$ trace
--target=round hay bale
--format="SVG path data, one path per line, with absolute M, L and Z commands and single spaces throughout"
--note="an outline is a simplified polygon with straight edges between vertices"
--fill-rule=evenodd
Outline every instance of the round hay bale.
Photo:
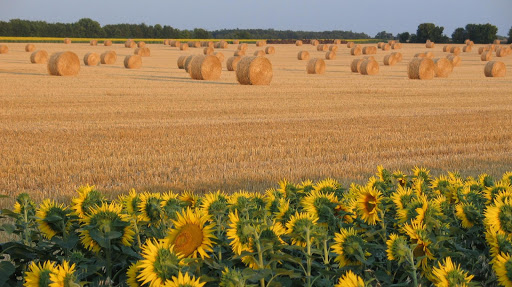
M 225 49 L 228 48 L 229 45 L 228 42 L 222 40 L 222 41 L 219 42 L 219 48 Z M 264 41 L 264 42 L 266 46 L 266 41 Z
M 435 76 L 445 78 L 449 76 L 449 75 L 453 70 L 453 66 L 450 60 L 449 60 L 445 58 L 436 58 L 438 59 L 434 59 L 435 69 Z
M 8 47 L 9 46 L 4 45 L 0 45 L 0 54 L 7 54 L 9 50 Z
M 185 63 L 186 60 L 188 56 L 187 56 L 183 55 L 185 56 L 180 56 L 177 61 L 177 65 L 179 69 L 184 69 Z
M 361 47 L 360 46 L 356 46 L 352 48 L 351 51 L 351 55 L 358 56 L 356 55 L 361 55 L 362 51 Z
M 265 42 L 263 41 L 257 41 L 256 44 L 257 47 L 261 47 L 265 46 Z
M 498 45 L 502 44 L 501 43 L 501 40 L 495 39 L 497 40 L 494 40 L 493 44 Z
M 90 45 L 93 46 L 97 46 L 97 40 L 90 40 Z
M 328 51 L 325 56 L 326 60 L 332 60 L 336 59 L 336 53 L 333 51 Z
M 220 61 L 219 61 L 218 57 L 210 55 L 201 55 L 193 58 L 190 64 L 190 75 L 192 79 L 199 80 L 216 80 L 220 78 L 222 70 L 222 66 Z
M 95 66 L 99 65 L 100 61 L 100 55 L 96 53 L 86 53 L 83 59 L 85 65 L 88 66 Z
M 487 47 L 479 47 L 478 53 L 481 55 L 483 52 L 488 51 L 489 51 L 489 48 Z
M 461 51 L 460 47 L 451 47 L 450 52 L 451 53 L 455 55 L 459 55 L 461 52 Z
M 496 56 L 499 57 L 504 57 L 508 55 L 507 51 L 505 47 L 501 47 L 496 49 Z
M 219 52 L 215 52 L 213 55 L 218 58 L 221 63 L 224 61 L 225 57 L 223 53 Z
M 234 52 L 234 56 L 245 56 L 246 53 L 245 50 L 237 50 Z
M 125 47 L 128 48 L 135 48 L 137 44 L 132 40 L 130 40 L 130 39 L 125 42 Z
M 61 52 L 53 54 L 49 59 L 47 68 L 50 75 L 61 76 L 70 76 L 77 75 L 80 70 L 80 61 L 77 55 L 72 52 L 68 51 L 66 52 Z
M 362 49 L 362 53 L 365 54 L 376 54 L 377 52 L 377 47 L 373 46 L 367 46 Z
M 447 55 L 446 58 L 452 63 L 453 67 L 455 67 L 459 66 L 461 62 L 461 58 L 459 56 L 450 54 L 451 55 Z
M 403 55 L 399 52 L 394 52 L 390 54 L 393 55 L 394 55 L 395 59 L 396 57 L 397 63 L 398 63 L 402 61 L 403 57 Z
M 409 79 L 418 79 L 423 80 L 430 79 L 434 78 L 435 74 L 435 65 L 432 59 L 426 58 L 413 58 L 409 64 L 408 67 L 408 75 Z
M 425 52 L 425 57 L 432 59 L 434 58 L 434 53 L 429 51 L 427 52 Z
M 329 48 L 330 51 L 336 52 L 338 50 L 338 46 L 336 45 L 330 45 Z
M 319 58 L 314 58 L 310 60 L 309 61 L 306 68 L 308 74 L 324 74 L 326 69 L 326 65 L 324 60 Z
M 198 41 L 192 41 L 188 43 L 189 47 L 195 48 L 199 48 L 201 47 L 201 43 Z
M 129 55 L 125 57 L 124 62 L 124 67 L 128 69 L 137 69 L 141 68 L 142 64 L 142 57 L 139 55 Z
M 486 65 L 484 69 L 484 73 L 486 77 L 505 77 L 506 75 L 506 66 L 503 62 L 497 61 L 491 61 L 486 64 Z
M 392 54 L 388 54 L 390 55 L 386 55 L 383 60 L 384 65 L 388 66 L 392 66 L 396 64 L 397 63 L 397 59 L 396 55 Z
M 340 45 L 341 44 L 341 40 L 339 39 L 335 39 L 333 42 L 334 45 Z
M 400 43 L 396 43 L 392 45 L 391 44 L 391 48 L 395 50 L 397 49 L 401 49 L 402 48 L 402 44 Z
M 299 40 L 298 40 L 295 42 L 296 46 L 302 46 L 303 45 L 303 41 Z
M 467 39 L 463 42 L 467 45 L 470 44 L 468 43 L 472 41 L 470 39 Z
M 150 57 L 151 55 L 150 49 L 147 47 L 144 46 L 140 48 L 136 48 L 134 51 L 134 54 L 143 57 Z
M 64 44 L 71 44 L 71 39 L 67 38 L 66 38 L 63 40 Z
M 180 41 L 172 40 L 170 42 L 170 46 L 173 47 L 179 47 L 180 43 Z
M 389 51 L 391 48 L 391 44 L 387 43 L 389 44 L 385 44 L 381 46 L 383 47 L 381 49 L 384 51 Z
M 491 51 L 486 51 L 488 52 L 483 52 L 481 55 L 481 61 L 488 61 L 492 60 L 493 56 L 493 55 Z
M 237 45 L 241 42 L 239 40 L 233 40 L 233 44 Z
M 268 54 L 275 54 L 275 48 L 273 46 L 269 46 L 265 48 L 265 53 Z
M 471 52 L 472 50 L 472 46 L 464 46 L 463 48 L 463 52 L 468 53 L 466 52 Z
M 443 52 L 450 52 L 452 47 L 451 45 L 445 45 L 443 48 Z
M 245 85 L 269 85 L 273 77 L 273 71 L 271 62 L 267 58 L 263 57 L 243 57 L 237 64 L 236 72 L 237 80 L 240 84 Z
M 139 41 L 137 44 L 137 47 L 140 48 L 147 46 L 145 45 L 147 44 L 143 41 Z
M 427 42 L 426 44 L 426 48 L 434 48 L 435 47 L 435 43 L 433 42 Z
M 117 55 L 115 51 L 107 51 L 103 53 L 102 53 L 100 57 L 101 61 L 101 64 L 113 64 L 115 63 L 117 59 Z
M 396 44 L 396 41 L 394 40 L 389 40 L 388 43 L 390 45 Z
M 170 40 L 166 39 L 163 41 L 163 45 L 169 45 L 169 41 Z M 126 59 L 125 58 L 125 60 L 126 60 Z
M 30 57 L 30 59 L 31 63 L 38 64 L 43 64 L 48 62 L 48 53 L 44 50 L 40 50 L 33 52 Z
M 34 44 L 27 44 L 25 47 L 25 51 L 28 52 L 33 52 L 35 49 L 36 48 Z
M 110 40 L 105 40 L 104 42 L 104 46 L 112 46 L 112 41 Z
M 363 59 L 354 59 L 351 64 L 351 71 L 355 73 L 360 73 L 360 67 L 362 63 L 365 60 Z
M 473 41 L 471 41 L 466 45 L 470 46 L 474 46 L 475 45 Z
M 299 51 L 297 56 L 298 60 L 309 60 L 310 56 L 309 52 L 305 51 Z
M 377 45 L 378 49 L 381 49 L 382 47 L 385 43 L 383 42 L 378 42 Z
M 347 42 L 347 48 L 353 48 L 355 44 L 353 43 L 355 42 Z
M 378 62 L 373 59 L 366 59 L 362 61 L 360 68 L 360 73 L 363 75 L 375 75 L 379 73 L 379 66 Z
M 310 42 L 312 46 L 318 46 L 319 45 L 319 41 L 317 40 L 311 40 Z
M 321 51 L 324 52 L 328 50 L 328 46 L 324 44 L 321 44 L 317 46 L 317 51 Z
M 206 55 L 212 55 L 214 52 L 214 48 L 209 47 L 205 47 L 203 50 L 203 54 Z
M 187 43 L 183 43 L 179 45 L 181 46 L 179 47 L 181 51 L 189 50 L 188 49 L 189 47 Z
M 246 51 L 248 48 L 248 44 L 246 43 L 242 43 L 238 45 L 237 49 L 242 51 Z
M 187 58 L 185 60 L 184 66 L 184 70 L 188 73 L 190 73 L 190 64 L 194 57 L 199 56 L 200 55 L 189 55 L 191 56 L 187 56 Z
M 254 52 L 253 55 L 256 56 L 262 57 L 265 56 L 265 52 L 262 50 L 258 50 Z
M 226 63 L 226 64 L 228 71 L 236 71 L 237 66 L 238 62 L 243 58 L 240 56 L 234 56 L 229 58 L 228 59 Z

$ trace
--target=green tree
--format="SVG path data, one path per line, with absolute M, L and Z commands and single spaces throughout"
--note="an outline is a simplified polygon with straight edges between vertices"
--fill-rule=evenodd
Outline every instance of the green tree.
M 455 43 L 464 43 L 464 42 L 468 37 L 466 30 L 463 28 L 457 28 L 452 34 L 452 41 Z
M 73 30 L 77 32 L 72 36 L 79 37 L 91 38 L 98 37 L 103 37 L 104 33 L 101 26 L 98 22 L 88 18 L 83 18 L 76 22 L 75 24 L 73 28 L 75 28 Z
M 511 27 L 508 34 L 509 38 L 508 39 L 508 44 L 512 44 L 512 27 Z
M 386 31 L 382 31 L 378 33 L 377 33 L 374 38 L 377 39 L 382 39 L 387 40 L 394 39 L 394 37 L 392 33 L 387 33 Z
M 209 32 L 204 29 L 200 28 L 195 28 L 193 31 L 193 38 L 198 39 L 210 39 L 211 36 Z
M 400 43 L 407 43 L 407 42 L 411 37 L 411 36 L 409 32 L 405 32 L 403 33 L 399 33 L 397 36 L 398 39 Z
M 419 43 L 424 43 L 428 40 L 441 43 L 443 42 L 447 42 L 448 38 L 447 36 L 443 35 L 444 27 L 440 26 L 436 26 L 435 24 L 431 23 L 423 23 L 418 26 L 418 27 L 416 35 L 416 42 Z
M 497 38 L 497 34 L 498 28 L 495 26 L 488 23 L 486 24 L 470 24 L 466 25 L 465 29 L 467 33 L 467 37 L 476 43 L 486 44 L 491 43 Z

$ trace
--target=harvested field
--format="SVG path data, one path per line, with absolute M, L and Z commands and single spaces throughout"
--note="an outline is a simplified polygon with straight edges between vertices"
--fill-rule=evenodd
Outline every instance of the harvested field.
M 170 189 L 204 191 L 221 189 L 229 192 L 244 189 L 260 192 L 283 178 L 296 182 L 332 177 L 344 183 L 366 180 L 380 163 L 387 168 L 408 170 L 416 165 L 426 166 L 434 172 L 459 170 L 463 176 L 485 171 L 497 176 L 512 168 L 512 79 L 512 57 L 500 58 L 509 70 L 505 78 L 486 78 L 483 72 L 486 62 L 481 62 L 477 44 L 472 52 L 460 54 L 462 61 L 449 77 L 422 81 L 408 80 L 407 65 L 415 54 L 425 51 L 425 44 L 405 44 L 402 49 L 403 61 L 393 66 L 381 66 L 378 76 L 366 77 L 351 72 L 350 65 L 354 58 L 345 44 L 340 46 L 335 60 L 327 61 L 326 73 L 318 77 L 306 74 L 305 61 L 296 60 L 299 50 L 307 50 L 313 58 L 323 58 L 325 54 L 311 45 L 277 45 L 278 53 L 272 56 L 273 78 L 271 86 L 245 86 L 238 84 L 235 72 L 228 72 L 224 64 L 220 80 L 196 81 L 176 65 L 177 58 L 190 52 L 159 44 L 146 44 L 151 50 L 151 57 L 145 58 L 141 69 L 125 69 L 122 60 L 112 65 L 82 66 L 76 77 L 53 77 L 48 75 L 46 65 L 33 65 L 23 43 L 9 43 L 9 53 L 0 55 L 0 148 L 0 190 L 9 195 L 28 191 L 38 200 L 43 198 L 70 197 L 79 185 L 90 184 L 113 194 L 131 189 L 165 191 Z M 101 53 L 113 49 L 121 59 L 134 53 L 122 44 L 91 46 L 87 43 L 57 44 L 38 43 L 36 47 L 52 53 L 71 50 L 81 59 L 89 52 Z M 438 57 L 446 57 L 441 44 L 430 50 Z M 380 64 L 388 52 L 380 50 L 374 56 Z M 237 46 L 231 44 L 223 53 L 232 56 Z M 0 208 L 12 207 L 12 200 L 1 200 Z M 246 55 L 251 55 L 259 48 L 250 44 Z

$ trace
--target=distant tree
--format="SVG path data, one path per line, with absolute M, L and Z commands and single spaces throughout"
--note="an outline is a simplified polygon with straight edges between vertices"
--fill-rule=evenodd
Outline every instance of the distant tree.
M 495 26 L 488 23 L 486 24 L 470 24 L 466 25 L 465 29 L 467 33 L 467 37 L 476 43 L 480 43 L 484 44 L 491 43 L 497 38 L 497 34 L 498 28 Z
M 414 42 L 420 43 L 424 43 L 428 40 L 432 40 L 431 41 L 440 43 L 448 41 L 448 37 L 444 35 L 443 36 L 444 27 L 440 26 L 436 26 L 435 24 L 431 23 L 423 23 L 418 26 L 418 27 L 416 35 L 416 41 Z
M 410 33 L 408 32 L 403 32 L 405 33 L 401 33 L 397 34 L 397 37 L 400 43 L 407 43 L 411 37 Z
M 418 42 L 417 37 L 417 35 L 416 34 L 412 34 L 410 37 L 410 43 L 416 43 Z
M 386 31 L 382 31 L 378 33 L 377 33 L 374 38 L 377 39 L 382 39 L 387 40 L 394 39 L 394 37 L 392 33 L 387 33 Z
M 204 29 L 200 28 L 195 28 L 193 31 L 193 38 L 198 39 L 210 39 L 211 37 L 210 33 Z
M 98 22 L 88 18 L 83 18 L 74 24 L 73 32 L 74 31 L 75 32 L 73 36 L 78 37 L 92 38 L 97 37 L 104 37 L 104 31 L 103 31 L 101 26 Z
M 509 36 L 508 40 L 508 44 L 512 44 L 512 27 L 511 27 L 508 33 L 508 38 Z
M 241 31 L 238 31 L 234 33 L 235 37 L 233 38 L 240 39 L 251 39 L 252 37 L 251 33 L 245 30 Z
M 452 34 L 452 41 L 455 43 L 464 43 L 465 40 L 468 39 L 467 31 L 463 28 L 457 28 Z

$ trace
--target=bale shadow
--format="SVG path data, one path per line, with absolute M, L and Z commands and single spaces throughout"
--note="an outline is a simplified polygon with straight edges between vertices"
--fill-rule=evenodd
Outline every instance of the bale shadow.
M 30 73 L 18 72 L 14 72 L 0 71 L 0 74 L 6 74 L 19 75 L 23 75 L 40 76 L 45 76 L 48 74 L 34 73 Z
M 177 77 L 161 77 L 157 76 L 151 77 L 142 77 L 138 76 L 140 77 L 131 77 L 132 79 L 141 80 L 153 81 L 162 82 L 172 82 L 193 83 L 206 84 L 227 85 L 239 85 L 236 83 L 219 82 L 211 81 L 205 81 L 189 79 Z

